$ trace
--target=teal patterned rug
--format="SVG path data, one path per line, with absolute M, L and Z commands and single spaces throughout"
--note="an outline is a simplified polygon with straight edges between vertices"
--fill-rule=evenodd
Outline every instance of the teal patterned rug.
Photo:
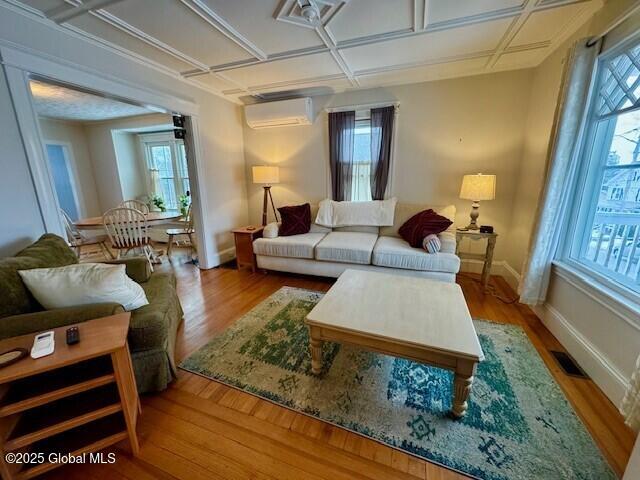
M 320 292 L 284 287 L 236 322 L 227 330 L 182 362 L 181 368 L 225 383 L 290 408 L 343 427 L 399 449 L 466 474 L 488 480 L 604 480 L 616 478 L 521 327 L 476 320 L 475 324 L 486 359 L 479 365 L 466 417 L 457 421 L 448 416 L 451 406 L 452 374 L 444 370 L 347 346 L 325 343 L 323 352 L 325 369 L 319 379 L 311 374 L 307 330 L 302 321 L 322 296 Z

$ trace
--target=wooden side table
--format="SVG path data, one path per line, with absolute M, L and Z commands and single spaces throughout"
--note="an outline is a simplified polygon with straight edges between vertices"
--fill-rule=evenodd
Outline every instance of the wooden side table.
M 136 431 L 137 418 L 141 411 L 127 340 L 130 317 L 128 312 L 77 324 L 80 332 L 80 343 L 68 347 L 65 340 L 67 326 L 55 329 L 55 350 L 53 354 L 34 360 L 29 356 L 0 370 L 0 472 L 4 480 L 31 478 L 63 465 L 61 458 L 66 455 L 77 456 L 87 454 L 87 463 L 91 452 L 96 452 L 128 438 L 133 455 L 138 455 L 139 447 Z M 35 334 L 29 334 L 0 341 L 0 352 L 17 347 L 31 349 Z M 7 462 L 12 457 L 13 453 L 15 461 Z
M 491 271 L 493 254 L 497 238 L 497 233 L 482 233 L 477 230 L 456 230 L 456 254 L 462 259 L 471 259 L 483 261 L 483 268 L 481 278 L 481 282 L 484 287 L 487 287 Z M 487 240 L 485 254 L 477 254 L 461 252 L 459 251 L 460 243 L 464 238 L 468 238 L 472 240 Z
M 261 238 L 263 233 L 264 227 L 260 226 L 247 226 L 242 228 L 234 229 L 233 232 L 235 241 L 236 253 L 236 258 L 238 269 L 244 266 L 247 266 L 251 268 L 254 273 L 256 270 L 256 263 L 255 256 L 253 252 L 253 241 L 258 238 Z

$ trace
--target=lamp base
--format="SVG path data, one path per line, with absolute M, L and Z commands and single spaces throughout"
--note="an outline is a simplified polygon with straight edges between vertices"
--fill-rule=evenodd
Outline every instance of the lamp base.
M 472 209 L 470 213 L 470 220 L 471 218 L 470 224 L 464 229 L 468 230 L 479 230 L 479 227 L 477 223 L 477 220 L 479 216 L 479 202 L 475 200 L 472 204 Z
M 273 210 L 275 220 L 277 223 L 278 219 L 276 210 L 271 193 L 271 187 L 272 186 L 268 185 L 263 186 L 264 190 L 263 204 L 262 221 L 262 226 L 267 226 L 267 213 L 268 201 L 269 199 Z

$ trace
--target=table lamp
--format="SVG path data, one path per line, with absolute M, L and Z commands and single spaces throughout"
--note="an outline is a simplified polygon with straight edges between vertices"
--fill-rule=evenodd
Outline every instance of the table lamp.
M 496 175 L 484 175 L 479 173 L 474 175 L 464 175 L 460 193 L 460 199 L 472 200 L 472 209 L 470 213 L 471 223 L 463 230 L 478 230 L 477 220 L 479 216 L 479 202 L 483 200 L 491 200 L 495 198 L 496 179 Z
M 253 184 L 262 184 L 264 191 L 262 218 L 262 224 L 264 227 L 267 223 L 267 204 L 269 198 L 274 214 L 275 220 L 278 221 L 277 215 L 270 189 L 272 184 L 275 184 L 279 183 L 279 167 L 275 166 L 253 166 L 252 168 Z

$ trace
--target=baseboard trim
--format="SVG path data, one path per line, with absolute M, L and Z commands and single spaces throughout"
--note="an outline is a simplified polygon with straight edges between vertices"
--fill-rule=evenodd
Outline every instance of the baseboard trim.
M 228 262 L 236 258 L 236 252 L 235 247 L 231 247 L 210 255 L 211 262 L 211 266 L 207 267 L 202 269 L 207 269 L 214 268 L 220 265 Z
M 607 358 L 576 329 L 571 324 L 560 312 L 551 305 L 545 303 L 544 305 L 531 307 L 538 317 L 554 336 L 568 351 L 611 401 L 616 405 L 620 404 L 628 385 L 628 380 L 609 362 Z
M 520 276 L 516 270 L 505 260 L 500 260 L 492 262 L 491 274 L 502 276 L 512 289 L 517 292 L 520 281 Z M 484 263 L 480 260 L 470 259 L 462 259 L 460 271 L 462 272 L 481 273 L 483 268 Z

